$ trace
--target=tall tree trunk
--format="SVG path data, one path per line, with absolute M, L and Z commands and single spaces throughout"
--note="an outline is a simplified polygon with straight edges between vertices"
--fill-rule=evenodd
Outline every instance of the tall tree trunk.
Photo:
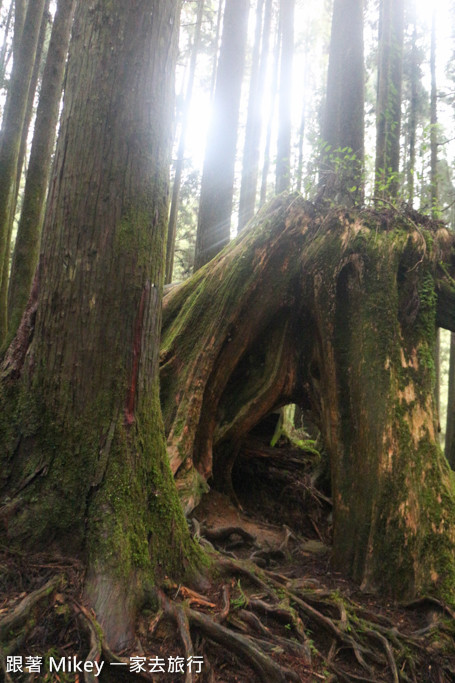
M 20 186 L 27 149 L 27 143 L 29 131 L 33 115 L 34 101 L 40 72 L 42 64 L 42 59 L 46 33 L 50 17 L 48 12 L 50 0 L 46 0 L 41 22 L 41 26 L 36 51 L 34 64 L 28 93 L 28 97 L 22 133 L 17 164 L 15 188 L 14 195 L 11 200 L 11 205 L 8 214 L 9 225 L 8 226 L 7 249 L 5 253 L 5 260 L 3 270 L 3 276 L 0 285 L 0 310 L 4 312 L 2 319 L 7 328 L 0 332 L 0 338 L 6 338 L 8 334 L 8 323 L 9 319 L 8 308 L 8 295 L 11 240 L 16 212 Z
M 10 2 L 9 8 L 4 30 L 4 40 L 0 52 L 0 85 L 3 89 L 5 82 L 6 69 L 13 50 L 8 49 L 8 37 L 13 16 L 14 3 Z
M 44 51 L 45 49 L 46 35 L 48 28 L 52 21 L 49 11 L 50 0 L 46 0 L 43 12 L 33 68 L 29 89 L 24 124 L 22 131 L 21 141 L 17 168 L 16 189 L 16 195 L 12 213 L 14 214 L 16 210 L 20 183 L 27 154 L 27 145 L 28 137 L 33 116 L 35 97 L 43 67 L 47 55 Z
M 379 50 L 376 131 L 375 194 L 380 197 L 396 197 L 400 186 L 398 175 L 399 171 L 400 151 L 402 74 L 404 25 L 404 0 L 381 0 L 379 30 Z
M 21 213 L 13 258 L 9 290 L 8 311 L 8 326 L 10 339 L 15 335 L 30 293 L 38 258 L 41 232 L 44 216 L 45 203 L 50 171 L 52 150 L 53 150 L 68 46 L 75 4 L 75 0 L 59 0 L 55 16 L 42 83 L 38 108 Z
M 435 324 L 455 328 L 455 293 L 451 255 L 455 242 L 448 230 L 425 223 L 416 226 L 415 216 L 334 210 L 319 213 L 298 195 L 278 196 L 266 210 L 258 213 L 249 231 L 243 233 L 206 269 L 169 293 L 165 300 L 161 362 L 162 400 L 170 459 L 188 511 L 198 502 L 202 481 L 212 477 L 218 487 L 229 490 L 230 472 L 243 438 L 266 414 L 290 402 L 311 411 L 312 421 L 318 425 L 330 460 L 334 511 L 333 561 L 367 590 L 380 590 L 401 599 L 429 593 L 454 603 L 455 493 L 448 467 L 440 450 L 435 430 L 434 359 Z
M 431 209 L 432 213 L 436 218 L 439 212 L 438 171 L 438 136 L 437 127 L 438 123 L 437 108 L 437 94 L 436 71 L 436 11 L 434 8 L 432 19 L 430 60 L 431 80 L 430 113 L 430 150 L 431 154 L 430 169 L 430 179 Z
M 277 26 L 275 38 L 273 61 L 273 67 L 272 76 L 270 80 L 270 103 L 266 130 L 264 150 L 264 159 L 261 178 L 260 201 L 260 207 L 265 204 L 267 197 L 267 192 L 270 164 L 270 156 L 272 132 L 274 113 L 274 109 L 278 87 L 278 76 L 280 53 L 280 33 L 279 26 Z
M 204 6 L 204 0 L 198 0 L 198 5 L 194 37 L 191 52 L 188 80 L 185 98 L 182 125 L 177 155 L 172 193 L 167 240 L 165 283 L 171 283 L 172 282 L 178 211 L 179 207 L 179 197 L 184 161 L 184 156 L 190 106 L 192 97 L 197 58 L 200 47 L 200 38 Z
M 6 496 L 12 508 L 7 530 L 2 527 L 0 534 L 9 547 L 77 555 L 86 562 L 85 596 L 115 647 L 131 639 L 135 612 L 147 588 L 163 574 L 181 576 L 197 559 L 177 497 L 166 456 L 158 394 L 158 357 L 161 319 L 160 304 L 164 271 L 164 243 L 167 227 L 170 153 L 172 140 L 173 76 L 176 56 L 179 9 L 177 1 L 113 0 L 78 3 L 69 55 L 64 107 L 44 228 L 41 255 L 34 290 L 20 328 L 4 359 L 0 389 L 0 487 L 3 501 Z
M 432 19 L 430 60 L 431 80 L 430 113 L 430 150 L 431 154 L 430 169 L 430 187 L 431 209 L 433 217 L 437 217 L 439 212 L 438 169 L 437 114 L 437 96 L 436 73 L 436 11 L 434 8 Z M 439 416 L 440 396 L 440 336 L 438 331 L 435 342 L 435 371 L 436 375 L 435 392 L 435 398 Z
M 419 78 L 419 66 L 417 48 L 417 21 L 414 13 L 414 20 L 413 35 L 411 53 L 411 93 L 409 117 L 409 153 L 407 173 L 407 197 L 408 203 L 412 206 L 414 201 L 415 189 L 416 159 L 417 114 L 417 106 L 418 102 L 417 89 Z
M 320 181 L 326 198 L 349 205 L 362 201 L 363 195 L 364 133 L 364 69 L 363 46 L 363 0 L 334 0 L 325 107 L 322 129 L 323 150 L 320 165 Z
M 209 131 L 202 177 L 194 269 L 198 269 L 210 260 L 229 242 L 234 185 L 235 167 L 241 88 L 244 70 L 249 8 L 249 0 L 226 0 L 222 39 L 214 99 L 212 120 Z
M 281 39 L 280 58 L 279 110 L 278 125 L 277 159 L 276 164 L 276 191 L 279 193 L 289 188 L 291 179 L 291 129 L 292 119 L 291 115 L 292 101 L 292 77 L 294 46 L 294 16 L 295 0 L 280 0 L 280 35 Z
M 219 49 L 220 38 L 222 21 L 224 12 L 224 4 L 225 0 L 219 0 L 217 12 L 217 19 L 215 35 L 213 56 L 212 60 L 211 77 L 211 82 L 210 91 L 212 98 L 214 97 L 218 63 Z
M 14 24 L 13 47 L 13 55 L 19 51 L 22 38 L 22 34 L 25 22 L 25 19 L 27 10 L 28 0 L 14 0 Z
M 304 160 L 304 146 L 306 122 L 306 95 L 307 91 L 306 78 L 306 67 L 305 65 L 304 82 L 303 90 L 304 92 L 304 96 L 302 102 L 302 106 L 300 120 L 298 142 L 298 160 L 296 174 L 296 190 L 301 193 L 302 189 Z
M 256 18 L 255 35 L 252 58 L 245 136 L 242 165 L 242 174 L 239 203 L 239 213 L 238 232 L 242 230 L 254 213 L 256 197 L 257 176 L 262 117 L 261 96 L 260 63 L 261 42 L 263 33 L 266 29 L 265 20 L 263 25 L 264 0 L 258 0 L 256 11 Z
M 45 0 L 36 0 L 30 2 L 24 23 L 21 40 L 19 42 L 20 47 L 14 57 L 9 96 L 2 127 L 0 150 L 0 284 L 3 277 L 7 277 L 5 265 L 9 248 L 10 226 L 10 217 L 16 194 L 17 169 L 20 150 L 21 138 L 25 119 L 28 95 L 34 64 Z M 7 329 L 7 313 L 4 306 L 0 312 L 0 346 L 4 343 Z

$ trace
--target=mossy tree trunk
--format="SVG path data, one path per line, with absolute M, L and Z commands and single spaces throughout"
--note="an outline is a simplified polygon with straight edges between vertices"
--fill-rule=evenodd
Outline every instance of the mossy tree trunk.
M 453 481 L 437 442 L 434 397 L 434 343 L 436 324 L 452 329 L 455 325 L 451 252 L 454 238 L 442 226 L 419 223 L 416 215 L 382 215 L 371 212 L 318 212 L 298 196 L 281 197 L 258 215 L 250 229 L 186 283 L 170 290 L 165 299 L 161 365 L 162 399 L 171 465 L 187 511 L 195 505 L 207 480 L 229 492 L 232 465 L 244 436 L 269 412 L 292 401 L 311 412 L 320 429 L 331 462 L 334 527 L 333 562 L 367 589 L 385 591 L 401 598 L 429 592 L 454 602 L 455 495 Z
M 82 557 L 87 566 L 85 594 L 115 647 L 130 639 L 135 612 L 145 592 L 162 574 L 181 576 L 195 566 L 199 558 L 190 538 L 166 457 L 158 393 L 158 355 L 161 318 L 160 305 L 163 275 L 173 103 L 173 79 L 178 33 L 178 2 L 100 0 L 78 4 L 69 56 L 64 107 L 44 228 L 40 262 L 27 312 L 3 362 L 0 389 L 0 483 L 3 502 L 1 540 L 13 549 L 57 551 Z

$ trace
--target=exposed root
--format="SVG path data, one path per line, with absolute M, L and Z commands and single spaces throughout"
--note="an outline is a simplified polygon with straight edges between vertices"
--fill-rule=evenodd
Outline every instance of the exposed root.
M 193 657 L 194 651 L 193 643 L 191 638 L 189 622 L 187 612 L 181 605 L 172 603 L 170 601 L 162 591 L 159 591 L 159 598 L 161 607 L 165 613 L 175 620 L 179 630 L 180 637 L 184 647 L 186 658 Z M 185 679 L 185 683 L 193 683 L 193 676 L 191 671 L 187 670 Z
M 29 594 L 9 613 L 0 620 L 0 640 L 3 641 L 8 634 L 15 631 L 25 623 L 29 618 L 34 607 L 42 600 L 50 595 L 62 582 L 62 576 L 55 576 L 46 583 L 45 585 Z
M 203 536 L 213 544 L 214 543 L 222 541 L 227 541 L 231 536 L 236 535 L 241 537 L 245 543 L 253 544 L 256 542 L 256 538 L 241 527 L 224 527 L 213 529 L 207 528 L 201 525 L 200 532 Z
M 80 623 L 83 630 L 85 630 L 89 637 L 90 649 L 87 658 L 88 661 L 99 662 L 102 654 L 102 644 L 98 630 L 95 625 L 93 620 L 85 608 L 81 605 L 75 603 L 74 606 Z M 93 672 L 84 671 L 84 683 L 97 683 L 97 680 Z
M 138 624 L 137 646 L 121 653 L 112 653 L 94 613 L 82 604 L 64 583 L 61 573 L 48 580 L 48 568 L 59 567 L 58 563 L 44 565 L 47 581 L 8 608 L 0 602 L 0 679 L 8 683 L 23 683 L 31 679 L 30 675 L 11 676 L 7 666 L 7 657 L 13 654 L 36 653 L 40 624 L 45 623 L 53 639 L 48 645 L 58 642 L 63 657 L 77 652 L 78 659 L 105 664 L 106 681 L 154 681 L 160 683 L 172 680 L 170 674 L 157 675 L 148 671 L 130 670 L 130 657 L 142 655 L 144 660 L 157 655 L 165 659 L 168 655 L 179 656 L 186 660 L 199 657 L 203 662 L 203 671 L 187 667 L 178 673 L 179 679 L 188 683 L 231 683 L 237 680 L 269 683 L 304 682 L 317 681 L 382 683 L 418 683 L 423 680 L 447 683 L 455 679 L 454 623 L 451 609 L 439 601 L 428 599 L 413 602 L 408 612 L 400 609 L 400 620 L 379 612 L 366 600 L 359 604 L 338 590 L 332 590 L 307 577 L 288 578 L 289 566 L 280 567 L 278 571 L 262 570 L 251 561 L 232 559 L 218 553 L 212 556 L 216 577 L 205 594 L 167 580 L 157 593 L 159 606 L 153 614 L 144 615 Z M 94 671 L 85 671 L 79 676 L 80 683 L 97 683 Z M 429 612 L 432 623 L 422 621 Z
M 285 683 L 289 680 L 299 682 L 299 676 L 292 671 L 285 669 L 279 665 L 262 651 L 261 647 L 256 644 L 255 639 L 242 636 L 219 624 L 209 617 L 199 612 L 192 610 L 188 610 L 188 614 L 190 623 L 200 629 L 203 634 L 208 638 L 220 644 L 247 661 L 259 676 L 260 680 L 266 683 Z

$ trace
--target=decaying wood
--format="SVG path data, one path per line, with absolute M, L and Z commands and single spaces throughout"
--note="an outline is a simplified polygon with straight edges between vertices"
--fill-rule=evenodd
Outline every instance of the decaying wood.
M 447 465 L 439 449 L 435 425 L 433 344 L 436 323 L 455 329 L 451 303 L 455 298 L 453 251 L 454 238 L 445 227 L 406 209 L 349 211 L 314 207 L 295 194 L 276 198 L 225 251 L 186 282 L 170 290 L 165 298 L 161 358 L 161 394 L 171 466 L 186 512 L 194 509 L 208 483 L 236 498 L 230 474 L 247 435 L 269 412 L 293 402 L 308 412 L 319 430 L 330 461 L 333 506 L 333 559 L 336 567 L 349 574 L 366 589 L 388 591 L 404 600 L 426 592 L 445 599 L 454 592 L 455 496 Z

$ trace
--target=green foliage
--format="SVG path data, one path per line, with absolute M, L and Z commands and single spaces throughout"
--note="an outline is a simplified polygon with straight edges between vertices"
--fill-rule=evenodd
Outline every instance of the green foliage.
M 248 599 L 241 586 L 240 578 L 237 581 L 237 588 L 239 595 L 235 598 L 231 598 L 230 603 L 231 608 L 235 610 L 239 610 L 245 608 L 248 603 Z
M 181 281 L 187 278 L 192 274 L 194 263 L 194 257 L 197 227 L 198 199 L 200 188 L 200 178 L 197 170 L 190 168 L 184 175 L 180 189 L 179 209 L 178 216 L 176 240 L 174 258 L 174 270 L 173 281 Z
M 325 187 L 323 198 L 331 205 L 343 204 L 347 197 L 352 205 L 362 199 L 365 182 L 365 172 L 362 161 L 350 146 L 334 148 L 328 143 L 323 141 L 319 143 L 320 171 L 319 184 Z

